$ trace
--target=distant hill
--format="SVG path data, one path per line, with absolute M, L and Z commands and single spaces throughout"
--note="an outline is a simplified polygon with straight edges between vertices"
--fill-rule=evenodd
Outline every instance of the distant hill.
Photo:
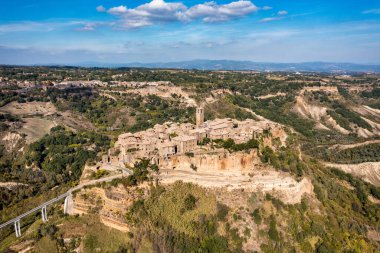
M 77 64 L 78 66 L 87 67 L 112 67 L 110 68 L 126 67 L 161 68 L 187 69 L 210 70 L 245 70 L 268 71 L 315 72 L 343 73 L 362 72 L 369 72 L 380 73 L 380 65 L 372 65 L 348 63 L 313 62 L 297 63 L 276 63 L 260 62 L 244 61 L 222 60 L 193 60 L 189 61 L 167 62 L 143 63 L 136 62 L 130 63 L 122 63 L 118 64 L 106 63 L 89 62 Z

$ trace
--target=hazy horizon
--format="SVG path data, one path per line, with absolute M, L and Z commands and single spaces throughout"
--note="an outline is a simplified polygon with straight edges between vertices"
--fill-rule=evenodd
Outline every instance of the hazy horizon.
M 9 66 L 49 66 L 53 65 L 74 66 L 81 66 L 81 64 L 87 65 L 86 64 L 118 65 L 141 64 L 159 64 L 176 63 L 189 62 L 204 61 L 217 62 L 221 61 L 232 62 L 245 62 L 263 64 L 306 64 L 313 63 L 336 64 L 343 64 L 366 65 L 373 65 L 375 66 L 380 65 L 380 61 L 371 63 L 367 62 L 359 63 L 361 62 L 335 61 L 300 61 L 284 62 L 266 61 L 244 60 L 220 59 L 203 59 L 193 58 L 195 59 L 190 59 L 167 61 L 127 61 L 123 62 L 123 61 L 116 62 L 89 60 L 90 61 L 69 62 L 65 63 L 49 62 L 44 63 L 16 64 L 6 64 L 0 63 L 0 65 Z

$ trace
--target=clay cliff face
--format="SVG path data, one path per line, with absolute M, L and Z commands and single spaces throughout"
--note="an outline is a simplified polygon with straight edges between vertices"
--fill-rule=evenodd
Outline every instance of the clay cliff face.
M 292 177 L 288 173 L 277 171 L 269 165 L 261 163 L 256 150 L 253 150 L 249 153 L 242 152 L 234 153 L 225 152 L 194 155 L 194 157 L 182 156 L 176 156 L 171 159 L 160 163 L 160 173 L 158 177 L 161 183 L 166 184 L 170 184 L 180 180 L 197 184 L 207 188 L 220 188 L 227 191 L 238 189 L 250 192 L 258 192 L 269 193 L 279 198 L 285 203 L 292 204 L 300 202 L 303 194 L 313 195 L 313 187 L 309 178 L 305 178 L 298 182 Z
M 99 213 L 101 222 L 110 227 L 112 227 L 121 231 L 128 231 L 129 227 L 125 219 L 125 214 L 136 199 L 144 198 L 147 194 L 149 188 L 147 183 L 136 187 L 131 187 L 127 190 L 121 185 L 114 187 L 110 187 L 104 188 L 94 187 L 82 190 L 74 196 L 73 214 Z
M 185 155 L 172 157 L 170 160 L 165 160 L 160 163 L 160 167 L 163 169 L 188 170 L 195 170 L 200 173 L 205 173 L 209 174 L 216 173 L 229 174 L 233 173 L 234 174 L 238 173 L 242 174 L 248 171 L 253 168 L 255 161 L 257 161 L 257 150 L 252 150 L 251 152 L 247 153 L 242 152 L 231 154 L 227 151 L 217 152 L 210 152 L 189 157 Z

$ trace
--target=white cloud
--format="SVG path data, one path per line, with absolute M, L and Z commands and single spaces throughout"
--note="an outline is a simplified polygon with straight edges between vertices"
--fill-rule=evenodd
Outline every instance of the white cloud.
M 361 13 L 365 14 L 380 14 L 380 8 L 378 9 L 374 9 L 366 10 Z
M 50 24 L 46 24 L 46 25 L 36 22 L 16 22 L 18 23 L 0 24 L 0 33 L 16 32 L 20 32 L 39 31 L 50 31 L 52 26 Z
M 125 28 L 135 28 L 152 25 L 156 23 L 179 22 L 189 22 L 199 20 L 206 22 L 221 22 L 244 17 L 258 10 L 258 8 L 250 1 L 242 0 L 220 5 L 213 1 L 195 5 L 189 8 L 180 2 L 166 2 L 163 0 L 152 0 L 151 2 L 138 6 L 135 8 L 128 8 L 122 5 L 117 7 L 113 7 L 107 10 L 107 12 L 120 18 L 120 27 Z M 101 7 L 100 10 L 104 10 Z
M 263 23 L 274 21 L 281 20 L 285 17 L 284 16 L 288 14 L 289 13 L 285 10 L 282 10 L 277 12 L 277 16 L 270 17 L 261 19 L 260 22 Z
M 271 10 L 273 8 L 269 6 L 265 6 L 261 8 L 264 10 Z
M 51 32 L 56 30 L 63 29 L 68 27 L 81 25 L 85 25 L 88 23 L 84 21 L 78 21 L 68 20 L 66 21 L 47 21 L 37 22 L 29 21 L 25 21 L 10 23 L 0 24 L 0 33 L 6 33 L 27 32 Z
M 201 19 L 205 22 L 217 22 L 226 21 L 237 18 L 243 17 L 249 14 L 258 10 L 258 9 L 252 2 L 248 1 L 235 1 L 237 2 L 232 2 L 228 4 L 219 5 L 215 2 L 207 2 L 203 4 L 199 4 L 192 7 L 180 14 L 180 19 L 186 21 L 191 21 Z
M 95 27 L 90 25 L 84 25 L 86 26 L 76 29 L 79 31 L 94 31 L 95 29 Z
M 83 26 L 76 29 L 78 31 L 94 31 L 95 29 L 96 28 L 102 26 L 112 26 L 112 23 L 104 22 L 75 22 L 78 24 L 83 25 Z
M 101 6 L 96 7 L 96 10 L 99 12 L 105 12 L 106 10 L 104 6 L 100 5 Z
M 270 17 L 268 18 L 264 18 L 259 21 L 262 23 L 270 22 L 273 21 L 280 20 L 283 18 L 279 17 Z
M 109 9 L 108 12 L 112 14 L 117 14 L 115 15 L 125 13 L 128 11 L 126 7 L 127 6 L 121 6 L 123 5 L 116 7 L 114 7 Z

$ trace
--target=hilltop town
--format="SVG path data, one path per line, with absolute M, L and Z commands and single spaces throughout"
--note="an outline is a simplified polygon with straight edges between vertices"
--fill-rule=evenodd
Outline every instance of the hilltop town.
M 167 122 L 161 125 L 157 124 L 152 128 L 147 130 L 134 133 L 127 133 L 119 135 L 114 148 L 110 150 L 110 154 L 115 153 L 115 150 L 119 150 L 118 155 L 105 155 L 102 162 L 118 162 L 122 164 L 132 164 L 139 158 L 147 158 L 160 165 L 160 161 L 169 160 L 172 156 L 184 155 L 191 156 L 204 154 L 211 150 L 215 150 L 215 147 L 211 145 L 214 141 L 224 141 L 231 140 L 235 144 L 242 144 L 247 143 L 251 140 L 261 140 L 264 146 L 271 145 L 271 140 L 278 138 L 283 145 L 286 139 L 286 134 L 283 127 L 279 124 L 270 121 L 247 119 L 243 121 L 228 118 L 211 120 L 204 122 L 204 108 L 198 107 L 196 110 L 196 124 L 184 123 Z

